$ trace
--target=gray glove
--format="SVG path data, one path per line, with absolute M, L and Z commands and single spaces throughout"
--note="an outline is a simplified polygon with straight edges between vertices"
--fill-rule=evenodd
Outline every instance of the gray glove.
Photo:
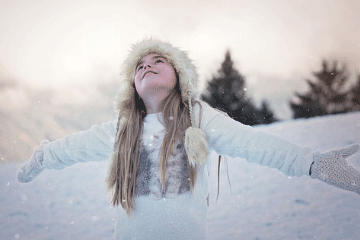
M 35 150 L 30 159 L 28 162 L 21 166 L 19 170 L 17 175 L 18 179 L 19 182 L 26 183 L 31 181 L 35 178 L 44 170 L 43 164 L 43 147 L 47 145 L 50 142 L 46 140 L 42 142 L 40 146 Z
M 310 168 L 310 176 L 313 178 L 318 179 L 326 183 L 342 189 L 355 192 L 360 194 L 360 172 L 350 165 L 345 159 L 359 150 L 359 145 L 352 145 L 352 146 L 345 148 L 328 152 L 323 154 L 316 152 L 313 157 L 314 161 Z

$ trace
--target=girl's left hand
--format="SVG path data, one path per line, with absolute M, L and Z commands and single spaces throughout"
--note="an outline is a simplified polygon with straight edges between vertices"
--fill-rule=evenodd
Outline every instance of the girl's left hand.
M 360 194 L 360 172 L 348 163 L 345 159 L 355 153 L 360 149 L 359 145 L 352 145 L 352 146 L 345 148 L 324 153 L 315 153 L 313 157 L 314 161 L 310 168 L 310 176 L 313 178 L 318 179 L 326 183 L 342 189 L 355 192 Z

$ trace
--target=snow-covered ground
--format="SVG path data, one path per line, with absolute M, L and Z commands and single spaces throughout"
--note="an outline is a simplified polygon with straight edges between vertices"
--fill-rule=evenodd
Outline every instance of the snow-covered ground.
M 360 196 L 354 193 L 337 189 L 307 177 L 288 178 L 275 170 L 249 163 L 241 159 L 227 159 L 232 191 L 230 191 L 224 164 L 222 166 L 220 181 L 220 196 L 216 202 L 217 180 L 217 159 L 215 155 L 211 176 L 211 196 L 208 217 L 208 239 L 356 239 L 360 239 Z M 95 240 L 112 238 L 114 221 L 114 210 L 111 206 L 103 184 L 107 169 L 107 162 L 79 164 L 60 171 L 44 171 L 37 179 L 27 184 L 21 184 L 16 181 L 16 171 L 21 163 L 3 163 L 0 167 L 0 239 L 58 240 L 63 239 L 88 239 Z M 307 120 L 287 121 L 257 128 L 283 137 L 299 144 L 311 147 L 322 152 L 360 142 L 360 113 L 345 114 Z M 360 151 L 348 159 L 356 168 L 360 170 Z

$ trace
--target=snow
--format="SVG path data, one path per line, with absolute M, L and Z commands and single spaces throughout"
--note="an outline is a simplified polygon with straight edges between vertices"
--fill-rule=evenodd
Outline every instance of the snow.
M 220 179 L 220 196 L 216 202 L 217 180 L 217 157 L 214 155 L 210 179 L 211 194 L 208 215 L 208 239 L 351 239 L 358 239 L 360 234 L 360 197 L 355 193 L 341 190 L 305 176 L 298 178 L 290 178 L 273 169 L 248 163 L 242 159 L 227 159 L 231 190 L 228 182 L 224 164 L 222 164 Z M 36 239 L 40 240 L 61 239 L 111 239 L 115 222 L 114 208 L 110 204 L 104 182 L 107 170 L 107 162 L 79 164 L 60 171 L 45 171 L 35 180 L 26 184 L 17 183 L 16 173 L 21 163 L 1 163 L 0 174 L 0 239 Z M 257 127 L 260 131 L 267 131 L 302 145 L 311 147 L 322 152 L 343 147 L 360 142 L 360 112 L 350 114 L 329 116 L 304 120 L 288 121 Z M 348 158 L 351 164 L 360 170 L 360 152 Z

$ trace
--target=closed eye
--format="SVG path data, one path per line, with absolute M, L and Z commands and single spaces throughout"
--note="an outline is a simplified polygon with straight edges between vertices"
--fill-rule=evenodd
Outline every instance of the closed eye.
M 141 64 L 139 67 L 138 65 L 137 71 L 141 70 L 143 67 Z

